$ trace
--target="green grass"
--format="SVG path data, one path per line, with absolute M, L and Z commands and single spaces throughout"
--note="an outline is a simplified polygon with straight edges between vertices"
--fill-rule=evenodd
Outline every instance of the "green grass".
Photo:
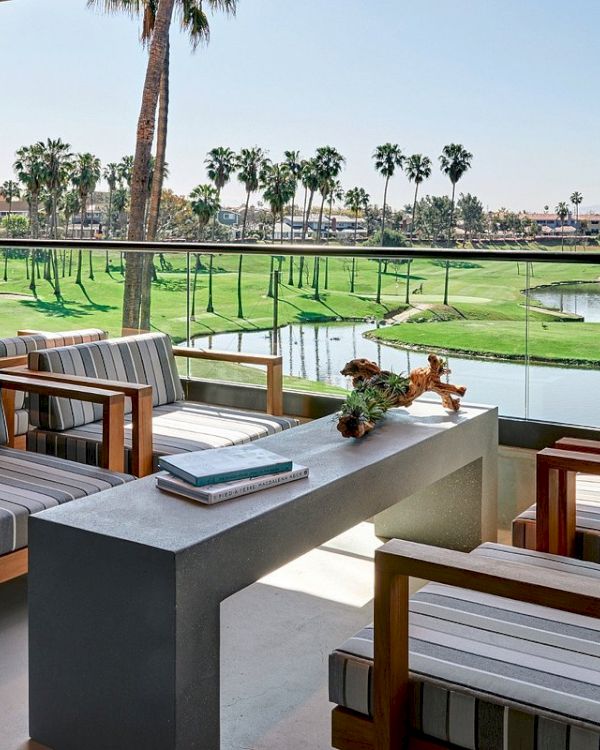
M 433 310 L 419 311 L 416 321 L 380 330 L 378 336 L 385 342 L 484 353 L 496 356 L 518 356 L 524 353 L 524 290 L 527 283 L 524 263 L 493 261 L 468 261 L 450 265 L 449 307 L 443 307 L 444 265 L 426 260 L 414 260 L 411 267 L 410 289 L 412 303 L 434 305 Z M 0 335 L 11 335 L 18 328 L 70 329 L 93 326 L 105 327 L 113 336 L 120 332 L 123 286 L 117 255 L 111 255 L 111 274 L 104 273 L 104 252 L 94 253 L 95 281 L 88 280 L 87 253 L 84 253 L 84 288 L 75 285 L 73 276 L 62 278 L 63 300 L 57 302 L 48 283 L 40 279 L 37 299 L 30 295 L 23 260 L 9 260 L 7 282 L 0 281 Z M 378 318 L 405 309 L 406 265 L 390 263 L 382 284 L 382 304 L 376 304 L 377 262 L 358 259 L 355 294 L 349 294 L 351 260 L 329 259 L 329 289 L 324 289 L 325 261 L 321 261 L 321 301 L 316 301 L 309 280 L 302 289 L 287 284 L 289 259 L 283 260 L 279 310 L 279 325 L 341 319 Z M 198 276 L 195 319 L 190 324 L 191 336 L 242 330 L 262 330 L 273 326 L 273 301 L 267 296 L 269 257 L 249 256 L 244 259 L 243 285 L 244 319 L 237 318 L 237 256 L 215 256 L 214 293 L 215 313 L 207 313 L 208 275 L 204 269 Z M 532 311 L 530 352 L 535 358 L 577 362 L 598 361 L 600 355 L 596 341 L 600 328 L 592 324 L 560 322 L 560 318 L 541 311 Z M 171 270 L 159 273 L 152 294 L 152 328 L 170 334 L 176 342 L 185 340 L 187 329 L 187 283 L 185 255 L 165 255 Z M 569 281 L 596 281 L 600 273 L 598 266 L 537 262 L 528 283 L 532 286 Z M 264 382 L 264 375 L 254 368 L 218 363 L 205 376 L 245 382 Z M 320 385 L 327 392 L 339 391 L 328 386 Z M 312 272 L 312 260 L 307 259 L 307 268 Z M 296 379 L 295 388 L 307 382 Z M 298 258 L 293 262 L 297 279 Z
M 390 344 L 414 346 L 425 349 L 430 348 L 441 351 L 458 352 L 474 355 L 485 355 L 508 359 L 524 359 L 526 351 L 525 325 L 518 321 L 463 320 L 419 325 L 402 324 L 381 329 L 368 335 Z M 574 323 L 558 322 L 548 323 L 534 321 L 529 324 L 528 339 L 528 354 L 533 361 L 543 362 L 554 361 L 561 364 L 592 365 L 600 364 L 600 325 L 591 323 Z

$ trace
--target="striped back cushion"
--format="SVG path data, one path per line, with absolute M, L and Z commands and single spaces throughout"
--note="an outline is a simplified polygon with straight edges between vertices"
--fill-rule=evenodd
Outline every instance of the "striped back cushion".
M 157 406 L 174 402 L 183 399 L 184 394 L 177 370 L 170 339 L 166 334 L 142 334 L 140 335 L 34 352 L 29 355 L 29 366 L 31 370 L 77 375 L 130 383 L 149 384 L 153 390 L 153 405 Z M 30 420 L 33 425 L 50 430 L 62 431 L 100 420 L 102 416 L 102 406 L 68 399 L 31 395 L 30 399 Z M 127 398 L 126 411 L 131 411 L 131 404 Z
M 43 350 L 54 347 L 80 343 L 88 341 L 96 341 L 106 338 L 106 332 L 100 329 L 85 329 L 71 332 L 54 332 L 37 331 L 30 335 L 12 337 L 0 339 L 0 358 L 23 356 L 38 350 Z M 18 411 L 24 409 L 26 393 L 22 392 L 15 392 L 15 409 Z
M 1 392 L 0 393 L 0 445 L 5 447 L 8 443 L 8 432 L 6 419 L 4 410 L 2 405 Z

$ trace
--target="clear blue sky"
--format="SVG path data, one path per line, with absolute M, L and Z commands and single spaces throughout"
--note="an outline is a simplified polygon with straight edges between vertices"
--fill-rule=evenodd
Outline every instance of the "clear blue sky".
M 600 2 L 592 0 L 569 4 L 555 0 L 361 0 L 240 0 L 237 18 L 213 17 L 211 44 L 191 55 L 186 38 L 175 27 L 172 38 L 172 93 L 168 157 L 171 173 L 169 187 L 183 194 L 205 179 L 204 153 L 213 146 L 264 146 L 276 160 L 285 148 L 299 148 L 306 157 L 321 144 L 335 144 L 347 158 L 343 186 L 363 185 L 379 203 L 383 186 L 372 168 L 371 154 L 377 143 L 397 141 L 407 153 L 423 152 L 436 159 L 436 171 L 423 192 L 442 193 L 448 186 L 437 170 L 437 156 L 445 142 L 460 141 L 474 153 L 473 167 L 458 189 L 478 194 L 486 206 L 536 210 L 568 198 L 573 190 L 584 192 L 584 206 L 600 204 L 600 159 L 598 143 Z M 85 8 L 85 0 L 14 0 L 0 4 L 0 47 L 2 54 L 0 112 L 0 182 L 10 177 L 15 148 L 45 137 L 63 137 L 78 151 L 92 150 L 106 163 L 132 151 L 146 56 L 138 42 L 138 25 L 124 16 L 105 16 Z M 389 201 L 397 207 L 409 201 L 412 190 L 401 175 L 392 184 Z M 224 191 L 224 202 L 242 200 L 242 189 L 234 183 Z

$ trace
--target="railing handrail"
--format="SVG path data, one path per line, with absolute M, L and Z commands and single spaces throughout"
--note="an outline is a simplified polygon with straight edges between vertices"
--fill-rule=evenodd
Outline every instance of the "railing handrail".
M 158 252 L 174 254 L 194 253 L 198 254 L 310 256 L 333 257 L 382 258 L 387 260 L 402 259 L 471 260 L 486 261 L 551 262 L 585 264 L 600 263 L 600 251 L 520 250 L 500 250 L 477 248 L 470 249 L 427 247 L 397 247 L 383 248 L 370 246 L 308 245 L 296 243 L 274 244 L 159 241 L 155 242 L 115 240 L 64 239 L 66 240 L 0 238 L 0 248 L 49 249 L 81 249 L 97 251 L 111 250 L 128 253 Z

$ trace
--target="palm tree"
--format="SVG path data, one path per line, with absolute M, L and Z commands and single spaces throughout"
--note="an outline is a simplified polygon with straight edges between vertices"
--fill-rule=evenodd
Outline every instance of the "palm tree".
M 361 210 L 365 210 L 369 202 L 370 197 L 362 187 L 354 187 L 346 192 L 345 199 L 345 206 L 354 213 L 354 234 L 353 243 L 356 247 L 357 241 L 358 215 Z M 350 287 L 350 292 L 354 294 L 355 287 L 356 257 L 352 257 L 352 261 Z
M 8 203 L 8 235 L 12 237 L 12 227 L 11 223 L 12 205 L 14 199 L 20 197 L 20 190 L 17 182 L 13 180 L 6 180 L 0 187 L 0 195 Z
M 567 203 L 563 201 L 559 203 L 556 207 L 555 211 L 557 215 L 561 222 L 561 251 L 564 251 L 564 224 L 565 220 L 569 215 L 569 209 Z
M 344 192 L 340 180 L 334 180 L 331 184 L 327 200 L 328 204 L 328 223 L 329 223 L 326 243 L 329 243 L 331 234 L 332 214 L 334 202 L 340 202 L 344 200 Z M 328 289 L 329 271 L 329 258 L 325 257 L 325 270 L 324 289 Z
M 579 222 L 579 207 L 583 200 L 583 194 L 577 191 L 574 191 L 570 197 L 570 202 L 575 206 L 576 220 L 576 227 L 578 232 L 580 231 Z M 577 250 L 577 244 L 576 247 Z
M 217 189 L 211 185 L 205 184 L 201 184 L 192 190 L 190 197 L 191 207 L 193 212 L 197 218 L 198 224 L 198 241 L 203 240 L 205 229 L 209 222 L 218 212 L 220 207 L 219 202 L 219 198 Z M 211 252 L 209 259 L 209 291 L 207 312 L 211 313 L 214 312 L 213 303 L 212 284 L 213 256 Z M 196 259 L 193 283 L 191 317 L 195 318 L 195 306 L 196 294 L 197 274 L 200 262 L 200 256 L 196 253 Z
M 294 192 L 291 201 L 291 231 L 290 240 L 292 244 L 295 239 L 294 224 L 295 204 L 296 200 L 297 184 L 302 171 L 304 162 L 300 158 L 300 151 L 286 150 L 284 153 L 284 161 L 294 179 Z M 293 260 L 293 256 L 289 256 L 288 285 L 293 286 L 294 281 L 293 272 L 294 274 Z
M 50 237 L 57 239 L 58 221 L 57 213 L 59 200 L 68 182 L 73 165 L 73 156 L 70 150 L 70 145 L 65 143 L 60 139 L 48 139 L 45 143 L 39 141 L 38 145 L 43 163 L 43 179 L 44 185 L 50 196 Z
M 78 193 L 80 204 L 80 215 L 81 219 L 80 228 L 80 239 L 84 239 L 84 225 L 87 208 L 87 204 L 88 196 L 94 191 L 101 176 L 101 167 L 100 160 L 91 153 L 87 152 L 82 154 L 77 155 L 72 178 L 72 182 Z M 76 283 L 81 286 L 82 284 L 82 251 L 78 250 L 78 261 L 76 279 Z M 90 272 L 89 276 L 93 281 L 92 251 L 89 251 L 89 262 Z
M 317 149 L 315 160 L 315 165 L 318 178 L 319 191 L 321 195 L 321 200 L 317 230 L 317 242 L 322 242 L 322 222 L 325 202 L 331 191 L 334 183 L 341 171 L 345 162 L 345 158 L 333 146 L 325 146 Z M 320 301 L 319 288 L 319 274 L 320 258 L 316 256 L 314 261 L 313 282 L 313 286 L 315 289 L 314 299 Z
M 409 182 L 415 182 L 415 190 L 412 209 L 411 227 L 410 236 L 410 244 L 412 245 L 414 236 L 415 222 L 419 186 L 422 182 L 430 177 L 432 172 L 432 163 L 429 157 L 419 154 L 413 154 L 405 161 L 404 170 Z M 405 302 L 409 305 L 410 295 L 410 274 L 412 259 L 409 259 L 407 265 L 406 288 Z
M 119 164 L 112 162 L 107 164 L 103 172 L 103 176 L 109 188 L 108 213 L 106 224 L 106 236 L 108 240 L 112 232 L 112 225 L 113 197 L 119 177 Z
M 442 152 L 439 158 L 441 170 L 450 179 L 452 186 L 451 205 L 450 218 L 448 230 L 448 246 L 452 242 L 454 221 L 455 201 L 455 189 L 458 182 L 471 166 L 471 162 L 473 155 L 469 152 L 460 144 L 451 143 L 443 147 Z M 448 260 L 445 267 L 444 305 L 448 305 L 449 268 L 451 267 Z
M 17 177 L 24 187 L 29 207 L 29 213 L 31 232 L 33 239 L 39 238 L 39 201 L 44 182 L 44 169 L 41 150 L 38 143 L 34 145 L 18 149 L 14 166 Z
M 316 160 L 314 159 L 305 160 L 302 164 L 300 179 L 305 191 L 303 214 L 302 243 L 306 238 L 314 196 L 319 186 L 319 178 L 317 169 Z M 303 277 L 304 273 L 305 257 L 302 255 L 299 260 L 298 277 L 298 288 L 302 288 L 304 283 Z
M 387 197 L 389 182 L 394 175 L 397 169 L 402 169 L 404 161 L 404 156 L 398 144 L 393 144 L 388 142 L 376 148 L 373 155 L 376 170 L 385 178 L 382 215 L 381 238 L 381 245 L 383 248 L 385 241 L 385 228 L 387 205 Z M 382 259 L 378 258 L 378 269 L 376 303 L 380 304 L 381 297 Z
M 259 187 L 259 181 L 261 170 L 266 159 L 266 155 L 262 149 L 258 147 L 252 148 L 242 148 L 237 160 L 238 178 L 239 182 L 243 184 L 246 192 L 246 199 L 241 237 L 242 241 L 245 239 L 248 213 L 251 194 L 257 191 Z
M 209 151 L 205 160 L 205 164 L 207 168 L 207 174 L 210 180 L 214 183 L 219 199 L 222 189 L 230 180 L 237 166 L 237 158 L 235 153 L 228 147 L 215 147 Z M 214 220 L 214 228 L 216 231 L 216 214 Z
M 284 209 L 291 199 L 295 190 L 296 180 L 286 164 L 274 164 L 266 163 L 262 171 L 260 178 L 264 198 L 269 205 L 273 218 L 273 238 L 275 233 L 275 223 L 278 216 L 280 220 L 280 229 L 281 241 L 283 242 Z M 273 297 L 272 275 L 273 267 L 273 256 L 271 256 L 271 271 L 267 296 Z

